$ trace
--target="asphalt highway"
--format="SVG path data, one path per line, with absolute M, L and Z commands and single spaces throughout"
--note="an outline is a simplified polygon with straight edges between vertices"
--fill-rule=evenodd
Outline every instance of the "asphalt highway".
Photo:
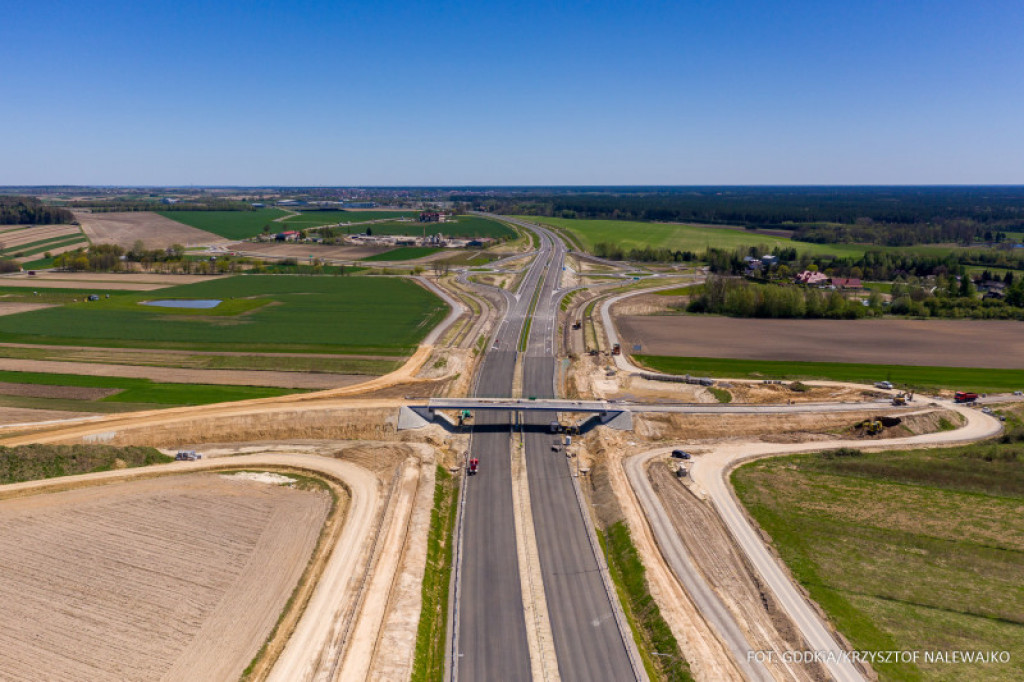
M 512 682 L 532 679 L 523 603 L 512 500 L 511 452 L 510 448 L 512 411 L 481 411 L 474 414 L 471 456 L 479 459 L 479 473 L 467 480 L 462 531 L 462 555 L 456 594 L 459 603 L 457 651 L 450 667 L 455 678 L 462 680 L 502 680 Z M 505 296 L 509 305 L 482 363 L 474 392 L 477 397 L 507 397 L 512 395 L 518 343 L 533 297 L 553 248 L 550 239 L 545 241 L 517 293 Z
M 530 496 L 541 571 L 560 677 L 564 682 L 587 681 L 620 681 L 636 679 L 615 615 L 573 486 L 571 466 L 562 447 L 555 451 L 553 446 L 561 436 L 549 434 L 547 427 L 553 415 L 524 413 L 522 417 Z M 541 231 L 542 237 L 554 241 L 554 252 L 544 278 L 534 312 L 523 367 L 523 394 L 540 399 L 555 397 L 555 346 L 559 297 L 558 287 L 565 256 L 564 243 Z
M 467 481 L 462 534 L 462 554 L 458 587 L 458 648 L 452 668 L 459 680 L 525 680 L 531 678 L 530 654 L 527 643 L 511 493 L 510 411 L 475 411 L 471 453 L 480 460 L 479 473 Z M 529 486 L 539 560 L 561 680 L 616 681 L 637 679 L 573 486 L 572 474 L 563 450 L 553 451 L 554 436 L 546 431 L 551 416 L 524 414 L 523 423 Z M 565 245 L 546 230 L 533 228 L 540 236 L 539 251 L 516 294 L 505 294 L 509 305 L 485 356 L 477 382 L 475 397 L 511 397 L 517 352 L 526 320 L 531 319 L 523 367 L 523 396 L 554 399 L 555 354 L 560 274 L 564 265 Z

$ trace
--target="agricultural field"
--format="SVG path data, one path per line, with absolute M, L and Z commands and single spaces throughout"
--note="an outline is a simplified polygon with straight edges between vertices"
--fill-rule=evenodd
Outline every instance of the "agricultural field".
M 788 237 L 762 232 L 715 226 L 609 220 L 587 220 L 552 218 L 533 216 L 519 216 L 523 219 L 554 227 L 570 234 L 584 250 L 593 251 L 595 245 L 603 242 L 616 244 L 626 251 L 648 247 L 701 253 L 710 247 L 732 250 L 736 248 L 763 247 L 795 248 L 799 254 L 814 256 L 859 257 L 868 251 L 878 251 L 940 257 L 953 253 L 962 254 L 990 249 L 983 247 L 962 248 L 954 244 L 922 244 L 904 247 L 896 247 L 862 244 L 819 244 L 792 240 Z
M 360 260 L 369 261 L 399 261 L 419 259 L 445 250 L 441 248 L 429 247 L 413 247 L 400 247 L 386 252 L 363 258 Z
M 78 346 L 200 350 L 245 350 L 262 352 L 335 353 L 370 353 L 380 355 L 406 355 L 448 311 L 444 303 L 419 285 L 405 280 L 389 278 L 243 275 L 172 287 L 155 294 L 131 293 L 91 302 L 80 301 L 53 308 L 0 317 L 0 342 Z M 210 309 L 162 308 L 140 304 L 152 299 L 214 299 L 224 301 Z
M 305 212 L 288 218 L 282 221 L 286 229 L 294 229 L 298 230 L 327 225 L 351 223 L 362 223 L 370 221 L 394 219 L 399 218 L 415 218 L 420 214 L 416 211 L 357 211 L 340 210 L 336 211 L 315 211 Z
M 446 223 L 395 222 L 375 224 L 371 226 L 374 235 L 400 235 L 417 236 L 441 233 L 446 236 L 458 238 L 488 237 L 500 239 L 515 237 L 515 231 L 508 227 L 496 221 L 475 216 L 460 216 Z
M 231 474 L 201 473 L 177 475 L 0 500 L 0 556 L 4 556 L 4 571 L 0 572 L 0 597 L 5 605 L 0 614 L 0 652 L 5 678 L 32 680 L 169 679 L 218 680 L 239 678 L 271 632 L 307 565 L 333 503 L 329 493 L 319 488 L 277 484 L 274 477 Z
M 1019 510 L 1024 503 L 1024 445 L 984 443 L 955 448 L 909 452 L 860 453 L 854 450 L 766 459 L 742 466 L 731 476 L 740 499 L 771 539 L 798 582 L 806 588 L 856 650 L 969 651 L 1009 651 L 1010 663 L 964 664 L 924 662 L 875 664 L 881 680 L 1020 680 L 1024 675 L 1024 524 Z
M 93 213 L 85 211 L 74 211 L 75 217 L 81 225 L 84 232 L 93 244 L 115 244 L 129 250 L 137 241 L 142 241 L 146 248 L 151 249 L 168 248 L 176 243 L 185 246 L 227 243 L 225 239 L 217 234 L 190 226 L 156 213 L 142 211 L 130 212 Z
M 238 253 L 263 258 L 294 258 L 302 262 L 307 262 L 314 258 L 330 261 L 340 260 L 345 261 L 357 260 L 383 252 L 385 247 L 365 245 L 333 245 L 286 242 L 267 241 L 238 245 Z
M 624 341 L 630 345 L 641 344 L 643 353 L 651 355 L 786 361 L 799 361 L 1015 369 L 1024 369 L 1024 323 L 1016 321 L 881 319 L 865 320 L 783 320 L 685 315 L 666 316 L 624 316 L 618 322 Z
M 94 403 L 130 403 L 134 405 L 163 406 L 198 405 L 255 398 L 274 397 L 297 392 L 289 389 L 256 386 L 206 385 L 155 382 L 148 379 L 97 375 L 12 371 L 0 370 L 0 402 L 11 396 L 41 399 L 35 407 L 51 407 L 55 409 L 68 409 L 72 402 L 85 410 L 103 411 Z
M 269 225 L 271 231 L 278 231 L 280 226 L 273 221 L 289 214 L 281 209 L 266 208 L 250 211 L 172 211 L 156 212 L 160 215 L 173 221 L 214 234 L 229 240 L 241 240 L 260 234 L 265 226 Z
M 80 228 L 74 225 L 48 225 L 45 226 L 21 227 L 0 231 L 0 256 L 16 258 L 21 261 L 32 261 L 34 256 L 46 253 L 58 254 L 81 245 L 87 245 L 88 241 Z
M 823 380 L 871 384 L 885 379 L 900 387 L 927 389 L 959 389 L 987 392 L 1006 392 L 1024 389 L 1024 371 L 957 367 L 815 362 L 792 362 L 644 355 L 634 355 L 636 361 L 654 371 L 670 374 L 758 380 L 765 379 L 794 380 Z
M 795 242 L 789 238 L 746 231 L 691 225 L 605 220 L 583 220 L 552 218 L 521 215 L 522 219 L 552 226 L 570 232 L 585 250 L 592 251 L 595 244 L 603 242 L 613 243 L 627 250 L 647 247 L 696 252 L 703 252 L 710 246 L 729 250 L 739 247 L 761 246 L 786 248 L 795 247 L 799 252 L 814 255 L 859 256 L 867 250 L 866 246 L 845 244 L 829 245 Z

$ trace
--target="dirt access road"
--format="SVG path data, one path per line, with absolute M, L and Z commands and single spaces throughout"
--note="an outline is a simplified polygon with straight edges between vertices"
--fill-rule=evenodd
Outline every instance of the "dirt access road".
M 998 434 L 1002 427 L 997 420 L 977 410 L 947 403 L 946 408 L 959 412 L 965 419 L 965 425 L 957 430 L 931 433 L 905 438 L 883 439 L 869 442 L 849 439 L 798 444 L 782 444 L 754 441 L 722 444 L 696 457 L 690 471 L 697 488 L 708 496 L 739 547 L 812 650 L 835 652 L 839 657 L 845 649 L 835 638 L 830 625 L 825 622 L 800 588 L 794 584 L 787 570 L 764 543 L 758 530 L 754 528 L 741 508 L 728 481 L 729 472 L 740 463 L 756 458 L 847 447 L 876 450 L 943 446 L 980 440 Z M 648 510 L 657 509 L 660 504 L 646 474 L 646 466 L 653 458 L 666 456 L 672 447 L 663 447 L 628 459 L 624 465 L 634 492 Z M 731 632 L 725 639 L 734 658 L 746 661 L 746 653 L 751 647 L 734 618 L 720 609 L 701 609 L 720 633 Z M 665 515 L 647 513 L 660 545 L 674 548 L 685 557 L 689 555 L 679 548 L 679 538 L 665 520 Z M 830 678 L 838 680 L 863 680 L 865 675 L 855 665 L 841 660 L 825 662 Z M 721 604 L 720 598 L 700 579 L 696 577 L 697 584 L 688 587 L 699 591 L 702 599 Z M 684 562 L 672 567 L 678 576 L 685 567 Z
M 1024 323 L 1016 321 L 960 320 L 775 320 L 686 315 L 682 316 L 628 316 L 617 319 L 625 348 L 641 343 L 644 353 L 654 355 L 798 361 L 808 361 L 958 367 L 975 367 L 1024 369 Z

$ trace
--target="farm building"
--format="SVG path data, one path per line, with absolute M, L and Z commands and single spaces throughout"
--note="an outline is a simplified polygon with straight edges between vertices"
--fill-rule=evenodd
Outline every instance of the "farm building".
M 419 222 L 435 222 L 442 223 L 446 222 L 448 218 L 448 214 L 437 212 L 422 212 L 419 216 Z
M 831 282 L 832 286 L 837 289 L 859 289 L 863 288 L 861 280 L 858 278 L 850 278 L 832 277 Z
M 286 231 L 275 235 L 275 241 L 295 241 L 299 238 L 300 234 L 298 231 L 290 230 L 292 231 Z

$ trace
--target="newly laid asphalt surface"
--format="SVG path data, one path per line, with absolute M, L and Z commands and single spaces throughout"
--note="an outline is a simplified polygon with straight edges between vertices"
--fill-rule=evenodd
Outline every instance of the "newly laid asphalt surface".
M 521 589 L 512 501 L 510 442 L 510 412 L 495 411 L 476 413 L 471 454 L 480 460 L 480 471 L 467 482 L 463 532 L 463 561 L 461 571 L 458 675 L 460 680 L 531 680 L 531 673 Z M 507 395 L 511 392 L 516 353 L 512 351 L 493 351 L 487 355 L 481 371 L 478 394 L 484 396 Z
M 560 677 L 564 682 L 589 681 L 619 682 L 636 679 L 619 629 L 573 486 L 572 472 L 563 447 L 556 452 L 553 447 L 560 437 L 549 433 L 547 427 L 554 415 L 523 413 L 524 437 L 531 505 L 540 565 Z M 559 298 L 557 290 L 565 253 L 563 244 L 556 241 L 554 257 L 544 279 L 534 314 L 523 367 L 523 395 L 540 399 L 555 397 L 554 381 L 556 366 L 555 350 Z
M 532 678 L 526 634 L 512 504 L 509 411 L 476 411 L 471 454 L 480 460 L 480 472 L 467 482 L 463 529 L 457 674 L 460 680 L 524 680 Z M 564 450 L 552 451 L 555 437 L 545 431 L 551 416 L 524 414 L 524 437 L 532 511 L 540 565 L 561 680 L 623 681 L 635 678 L 575 493 Z M 517 344 L 535 292 L 540 288 L 523 364 L 523 396 L 554 398 L 555 345 L 558 305 L 557 289 L 565 253 L 564 245 L 541 231 L 541 249 L 516 296 L 508 296 L 510 307 L 484 359 L 477 386 L 476 397 L 511 397 Z
M 467 480 L 462 535 L 462 561 L 458 586 L 459 610 L 457 660 L 451 663 L 460 680 L 500 680 L 512 682 L 532 679 L 520 578 L 512 498 L 511 453 L 510 447 L 512 411 L 481 411 L 474 414 L 471 455 L 479 459 L 479 473 Z M 512 395 L 518 340 L 551 246 L 545 243 L 516 296 L 508 296 L 509 308 L 483 360 L 475 391 L 476 397 L 507 397 Z
M 563 681 L 622 681 L 635 679 L 587 532 L 572 484 L 570 467 L 563 448 L 556 452 L 553 447 L 560 437 L 546 432 L 549 419 L 542 414 L 525 415 L 524 434 L 530 495 L 541 570 L 560 676 Z M 524 389 L 540 397 L 551 396 L 555 361 L 552 357 L 526 357 L 524 367 Z

